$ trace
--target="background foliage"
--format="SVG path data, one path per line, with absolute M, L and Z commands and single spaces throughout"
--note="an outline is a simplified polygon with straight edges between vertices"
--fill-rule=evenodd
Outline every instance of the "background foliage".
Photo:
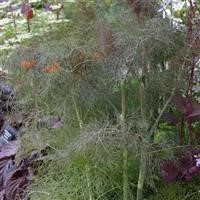
M 1 63 L 2 68 L 8 70 L 11 77 L 8 82 L 13 85 L 16 91 L 18 101 L 13 113 L 22 113 L 24 122 L 21 132 L 22 148 L 20 153 L 23 154 L 34 149 L 46 149 L 46 155 L 36 162 L 34 182 L 28 190 L 27 198 L 44 200 L 48 199 L 93 200 L 121 200 L 141 199 L 139 185 L 143 188 L 143 199 L 192 199 L 199 199 L 198 176 L 188 184 L 180 182 L 168 184 L 161 179 L 159 165 L 160 161 L 164 159 L 177 160 L 176 154 L 188 144 L 188 138 L 186 126 L 184 140 L 181 148 L 177 142 L 179 126 L 173 126 L 161 120 L 161 116 L 164 111 L 174 111 L 176 115 L 180 115 L 170 103 L 171 97 L 176 93 L 185 95 L 188 84 L 188 61 L 191 55 L 186 40 L 186 14 L 188 10 L 188 4 L 184 5 L 182 9 L 177 11 L 170 10 L 169 2 L 155 1 L 111 1 L 85 1 L 79 0 L 75 2 L 64 2 L 60 20 L 56 22 L 54 13 L 48 13 L 48 17 L 42 9 L 43 1 L 31 4 L 35 14 L 31 22 L 31 37 L 24 39 L 12 50 L 2 50 Z M 57 129 L 53 129 L 46 123 L 41 125 L 40 121 L 45 117 L 59 117 L 62 126 Z M 0 39 L 2 45 L 13 36 L 20 37 L 14 31 L 12 25 L 5 25 L 5 31 Z M 24 34 L 26 28 L 19 23 L 22 18 L 21 14 L 17 19 L 19 34 Z M 176 18 L 172 19 L 172 15 L 183 18 L 177 25 Z M 168 16 L 164 15 L 164 11 L 172 13 Z M 198 121 L 194 126 L 198 131 Z M 194 96 L 198 100 L 198 91 Z M 63 3 L 51 1 L 52 4 Z M 198 145 L 194 139 L 194 144 Z

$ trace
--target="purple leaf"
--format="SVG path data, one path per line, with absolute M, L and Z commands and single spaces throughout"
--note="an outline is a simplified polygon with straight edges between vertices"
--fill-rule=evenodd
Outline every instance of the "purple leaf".
M 47 11 L 53 11 L 52 7 L 51 9 L 51 4 L 49 3 L 44 3 L 44 10 Z
M 27 169 L 18 169 L 11 173 L 11 176 L 5 182 L 5 186 L 4 186 L 6 198 L 9 199 L 17 199 L 15 198 L 23 199 L 24 194 L 24 190 L 25 190 L 29 183 L 29 178 L 28 180 L 29 174 L 29 168 L 25 168 Z
M 184 153 L 180 153 L 176 162 L 169 160 L 164 160 L 160 162 L 160 174 L 164 181 L 169 183 L 177 181 L 191 181 L 195 175 L 199 173 L 200 171 L 200 167 L 197 167 L 196 164 L 196 160 L 190 153 L 192 152 L 188 152 Z
M 192 101 L 185 97 L 179 96 L 181 95 L 177 95 L 173 97 L 171 102 L 175 107 L 178 111 L 184 114 L 194 122 L 198 120 L 200 116 L 200 104 L 194 101 Z
M 0 193 L 0 200 L 6 200 L 5 195 L 5 190 L 2 190 Z
M 14 142 L 11 142 L 1 147 L 0 158 L 0 192 L 1 190 L 0 196 L 0 200 L 6 200 L 23 199 L 25 195 L 25 190 L 30 183 L 30 181 L 32 178 L 32 174 L 30 168 L 30 166 L 34 160 L 38 157 L 39 153 L 36 151 L 34 151 L 20 162 L 18 166 L 15 163 L 13 159 L 19 147 L 18 143 Z
M 200 104 L 196 103 L 193 103 L 192 106 L 192 113 L 188 116 L 191 118 L 199 117 L 200 115 Z
M 171 102 L 176 108 L 178 111 L 184 114 L 186 114 L 188 110 L 188 99 L 185 97 L 183 97 L 179 95 L 175 95 L 172 99 Z
M 14 162 L 11 158 L 3 158 L 5 159 L 1 159 L 0 162 L 0 176 L 1 174 L 0 178 L 1 182 L 0 185 L 1 183 L 1 187 L 3 187 L 6 179 L 7 179 L 11 171 L 15 170 L 16 168 L 16 166 Z
M 16 154 L 19 147 L 19 144 L 15 141 L 11 141 L 13 142 L 10 142 L 0 148 L 0 159 L 7 157 L 10 157 L 15 155 Z
M 162 118 L 161 116 L 161 120 L 168 123 L 169 124 L 175 125 L 179 123 L 179 119 L 172 113 L 163 113 Z
M 6 178 L 4 180 L 4 186 L 5 194 L 7 199 L 16 199 L 17 197 L 21 199 L 23 199 L 25 192 L 24 192 L 27 187 L 32 179 L 32 173 L 30 167 L 30 166 L 34 160 L 39 156 L 38 152 L 34 151 L 32 153 L 22 160 L 18 166 L 7 174 Z
M 180 152 L 179 157 L 177 161 L 177 166 L 178 166 L 180 171 L 182 172 L 191 167 L 195 165 L 195 163 L 193 159 L 192 160 L 189 152 L 185 152 L 187 153 L 181 153 Z
M 21 6 L 21 13 L 26 16 L 27 16 L 28 12 L 31 10 L 31 6 L 27 3 L 23 3 Z
M 160 174 L 163 179 L 168 183 L 169 183 L 173 182 L 177 180 L 179 175 L 179 171 L 178 171 L 177 167 L 173 161 L 168 160 L 164 160 L 160 162 Z
M 181 176 L 182 180 L 191 181 L 194 176 L 198 173 L 200 172 L 200 168 L 196 167 L 197 166 L 193 166 L 188 169 L 186 170 L 185 171 L 182 176 L 182 178 Z

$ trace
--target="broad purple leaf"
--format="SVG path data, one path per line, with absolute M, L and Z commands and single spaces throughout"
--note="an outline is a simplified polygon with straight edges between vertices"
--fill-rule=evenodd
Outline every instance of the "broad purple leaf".
M 186 114 L 188 111 L 188 99 L 185 97 L 183 97 L 179 95 L 175 95 L 172 99 L 171 102 L 176 108 L 178 111 L 184 114 Z
M 30 183 L 30 182 L 32 178 L 32 174 L 30 168 L 30 166 L 35 159 L 40 155 L 37 151 L 34 151 L 20 162 L 18 166 L 15 164 L 14 160 L 13 160 L 19 146 L 18 146 L 16 142 L 12 142 L 2 147 L 0 152 L 1 156 L 0 161 L 0 192 L 1 190 L 0 196 L 0 200 L 12 200 L 23 199 L 25 195 L 25 190 Z
M 27 187 L 32 179 L 32 173 L 30 167 L 30 166 L 34 160 L 39 156 L 38 152 L 34 151 L 32 153 L 22 160 L 16 169 L 7 174 L 6 180 L 5 178 L 4 181 L 4 187 L 7 200 L 8 199 L 16 199 L 17 197 L 22 200 L 25 194 L 24 192 Z
M 182 176 L 181 178 L 182 180 L 191 181 L 194 176 L 200 172 L 200 168 L 195 166 L 190 167 L 189 169 L 185 170 L 185 171 Z
M 27 3 L 23 3 L 21 6 L 21 13 L 26 16 L 31 9 L 31 6 Z
M 188 169 L 194 166 L 195 164 L 195 160 L 191 158 L 191 156 L 189 152 L 185 152 L 187 153 L 179 153 L 179 157 L 177 161 L 177 166 L 178 166 L 180 171 L 183 172 Z
M 192 113 L 188 116 L 191 118 L 199 117 L 200 115 L 200 104 L 196 103 L 193 103 L 192 106 Z
M 28 180 L 29 174 L 29 168 L 25 168 L 27 169 L 18 169 L 14 171 L 10 177 L 5 183 L 4 190 L 5 188 L 5 194 L 7 199 L 23 199 L 24 194 L 24 190 L 25 190 L 29 183 L 29 178 Z
M 196 159 L 190 154 L 192 153 L 188 151 L 183 153 L 179 152 L 178 158 L 176 162 L 169 160 L 164 160 L 160 162 L 160 173 L 161 177 L 165 180 L 165 182 L 171 183 L 169 182 L 182 181 L 191 181 L 195 175 L 199 173 L 200 171 L 200 167 L 196 166 Z M 199 151 L 197 153 L 193 152 L 193 155 L 196 155 Z
M 17 141 L 12 141 L 5 145 L 0 148 L 0 159 L 7 157 L 10 157 L 15 155 L 16 154 L 19 147 L 19 145 Z
M 172 99 L 171 103 L 173 104 L 178 111 L 186 115 L 186 117 L 190 118 L 192 121 L 193 122 L 197 121 L 198 119 L 199 121 L 200 115 L 200 104 L 194 101 L 192 101 L 185 97 L 183 97 L 179 95 L 175 95 Z
M 200 172 L 200 168 L 195 166 L 192 167 L 188 169 L 190 170 L 188 170 L 191 175 L 193 175 L 199 172 Z
M 161 116 L 161 121 L 167 122 L 169 124 L 175 125 L 179 123 L 179 119 L 172 113 L 163 113 L 162 118 Z
M 189 182 L 192 181 L 193 177 L 190 173 L 186 173 L 182 178 L 182 180 Z
M 5 194 L 5 190 L 2 190 L 0 193 L 0 200 L 6 200 Z
M 180 173 L 179 172 L 177 167 L 173 161 L 168 160 L 164 160 L 160 162 L 160 174 L 163 179 L 168 183 L 169 183 L 173 182 L 177 180 Z
M 14 162 L 11 158 L 6 157 L 0 160 L 0 188 L 3 188 L 5 180 L 7 179 L 11 171 L 15 170 L 16 168 L 16 166 Z
M 45 11 L 53 11 L 52 7 L 51 9 L 51 4 L 49 3 L 44 3 L 44 5 L 43 6 Z

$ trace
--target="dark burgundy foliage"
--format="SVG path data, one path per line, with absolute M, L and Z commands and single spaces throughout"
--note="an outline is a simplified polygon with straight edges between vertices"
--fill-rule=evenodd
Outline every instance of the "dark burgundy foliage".
M 33 152 L 28 156 L 25 158 L 18 164 L 15 163 L 15 154 L 16 154 L 19 147 L 19 146 L 16 141 L 7 144 L 1 147 L 0 152 L 0 200 L 15 200 L 22 199 L 25 195 L 25 191 L 28 185 L 29 185 L 32 178 L 32 174 L 31 171 L 30 166 L 35 158 L 37 158 L 38 154 L 37 152 Z
M 194 101 L 195 100 L 190 100 L 190 98 L 184 97 L 180 95 L 176 95 L 172 98 L 171 103 L 177 111 L 181 113 L 181 114 L 185 116 L 185 120 L 190 121 L 190 123 L 192 123 L 198 121 L 200 118 L 200 105 L 199 103 Z M 176 116 L 174 113 L 170 112 L 165 112 L 162 116 L 161 121 L 167 122 L 168 124 L 175 125 L 181 122 L 181 117 Z
M 188 169 L 196 165 L 196 162 L 193 156 L 192 158 L 190 152 L 182 153 L 183 152 L 179 153 L 178 161 L 177 162 L 179 169 L 182 173 L 185 172 L 185 169 Z
M 163 179 L 167 182 L 184 181 L 191 181 L 195 175 L 200 172 L 200 164 L 199 166 L 200 158 L 200 153 L 193 150 L 194 136 L 193 138 L 194 130 L 193 123 L 199 121 L 200 117 L 200 104 L 195 100 L 193 92 L 194 92 L 193 87 L 195 83 L 195 71 L 197 60 L 199 60 L 199 46 L 197 45 L 199 41 L 199 35 L 200 25 L 199 21 L 195 21 L 196 15 L 196 5 L 193 0 L 188 0 L 189 6 L 187 17 L 187 21 L 186 25 L 187 29 L 187 41 L 188 47 L 191 53 L 190 57 L 188 59 L 188 71 L 187 90 L 185 95 L 175 95 L 172 99 L 171 104 L 174 106 L 175 110 L 179 112 L 180 116 L 180 120 L 176 120 L 174 113 L 165 113 L 162 118 L 166 122 L 173 125 L 179 124 L 179 141 L 181 141 L 178 145 L 182 145 L 186 127 L 189 137 L 188 144 L 190 148 L 189 148 L 188 152 L 184 153 L 178 151 L 177 159 L 174 161 L 169 160 L 165 160 L 161 161 L 159 165 L 160 169 L 160 174 Z
M 160 169 L 160 174 L 162 178 L 165 182 L 170 183 L 180 181 L 191 181 L 194 176 L 197 175 L 200 171 L 200 167 L 197 167 L 196 164 L 196 160 L 191 155 L 189 151 L 185 153 L 181 153 L 176 161 L 166 160 L 164 160 L 160 161 L 159 165 Z
M 179 176 L 179 171 L 175 163 L 176 162 L 174 162 L 170 160 L 162 160 L 160 163 L 160 174 L 163 179 L 168 183 L 170 183 L 176 181 L 178 176 Z
M 196 160 L 194 159 L 194 155 L 198 153 L 198 152 L 191 151 L 185 153 L 179 152 L 178 156 L 176 161 L 166 160 L 161 161 L 159 165 L 160 169 L 160 174 L 163 179 L 168 183 L 179 181 L 191 181 L 195 175 L 199 173 L 200 171 L 200 167 L 196 167 Z M 177 109 L 175 110 L 179 111 L 184 117 L 184 123 L 188 124 L 188 130 L 189 134 L 193 133 L 192 132 L 192 123 L 198 120 L 200 116 L 200 104 L 185 97 L 179 96 L 181 95 L 177 95 L 172 98 L 171 104 Z M 177 125 L 175 124 L 181 123 L 181 119 L 179 119 L 172 113 L 164 113 L 162 117 L 162 120 L 172 125 Z M 191 142 L 193 138 L 190 136 L 189 143 L 189 145 L 193 144 Z M 183 138 L 179 138 L 179 140 L 182 139 Z M 182 134 L 181 137 L 183 137 Z
M 49 3 L 44 3 L 44 10 L 47 11 L 53 11 L 52 7 L 51 9 L 51 4 Z
M 167 122 L 169 124 L 174 125 L 178 124 L 180 120 L 179 119 L 175 114 L 168 112 L 165 113 L 164 112 L 161 118 L 161 121 Z
M 196 103 L 193 103 L 192 106 L 192 111 L 189 115 L 189 116 L 191 119 L 195 119 L 195 118 L 200 116 L 200 104 Z
M 31 178 L 30 180 L 31 175 L 30 168 L 19 168 L 15 170 L 14 170 L 8 174 L 8 179 L 5 180 L 4 185 L 5 195 L 7 199 L 21 199 L 23 198 L 25 194 L 25 190 L 30 183 Z
M 175 106 L 176 109 L 180 112 L 184 114 L 186 114 L 189 108 L 188 109 L 188 105 L 187 98 L 183 97 L 180 95 L 176 95 L 172 98 L 171 103 L 171 104 Z
M 5 190 L 2 190 L 0 193 L 0 200 L 5 200 L 6 199 L 5 194 Z
M 131 7 L 134 14 L 139 18 L 140 13 L 141 11 L 141 5 L 140 1 L 136 0 L 127 0 L 127 4 Z
M 27 15 L 28 11 L 31 10 L 31 6 L 27 3 L 23 3 L 21 6 L 21 12 L 23 15 Z
M 15 141 L 13 141 L 9 143 L 8 144 L 1 147 L 0 152 L 0 159 L 7 157 L 11 157 L 16 155 L 14 154 L 16 154 L 19 147 L 19 144 Z
M 200 105 L 199 103 L 194 101 L 189 98 L 180 96 L 181 95 L 175 95 L 172 99 L 171 103 L 173 104 L 171 105 L 174 105 L 177 111 L 181 112 L 181 113 L 186 115 L 186 117 L 190 118 L 193 122 L 193 120 L 195 121 L 198 116 L 199 118 L 200 114 Z

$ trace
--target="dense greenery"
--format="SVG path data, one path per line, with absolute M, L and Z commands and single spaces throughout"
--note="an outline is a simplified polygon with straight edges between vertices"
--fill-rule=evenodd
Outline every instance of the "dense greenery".
M 19 156 L 35 149 L 40 150 L 45 149 L 45 155 L 39 159 L 34 167 L 35 176 L 27 197 L 36 200 L 54 199 L 59 200 L 102 200 L 161 199 L 178 200 L 189 199 L 194 200 L 199 199 L 198 175 L 189 183 L 179 181 L 170 184 L 165 182 L 160 176 L 160 161 L 167 159 L 177 160 L 177 151 L 182 150 L 187 150 L 189 135 L 186 121 L 181 145 L 177 142 L 179 125 L 172 125 L 163 121 L 162 117 L 165 112 L 175 113 L 178 118 L 181 114 L 172 106 L 171 101 L 175 94 L 187 95 L 188 86 L 188 73 L 190 65 L 189 61 L 194 54 L 188 46 L 186 17 L 177 25 L 177 20 L 167 16 L 163 17 L 163 6 L 161 1 L 152 0 L 136 2 L 129 0 L 125 1 L 119 0 L 85 1 L 79 0 L 75 2 L 64 4 L 63 17 L 60 22 L 68 17 L 69 21 L 57 24 L 41 37 L 35 36 L 27 40 L 23 40 L 17 48 L 12 51 L 6 52 L 2 58 L 2 68 L 8 70 L 11 77 L 8 82 L 13 85 L 17 93 L 18 102 L 13 112 L 24 114 L 24 123 L 21 132 L 26 132 L 19 138 L 22 142 L 22 148 Z M 45 116 L 60 117 L 62 126 L 54 129 L 46 125 L 40 126 L 39 121 Z M 36 15 L 34 20 L 41 25 L 47 26 L 46 18 L 39 19 L 41 15 Z M 1 41 L 15 34 L 13 28 L 8 28 Z M 195 86 L 193 96 L 197 101 L 199 97 L 198 82 L 192 82 Z M 43 13 L 40 3 L 32 5 L 38 13 Z M 198 120 L 193 126 L 197 133 L 200 129 Z M 196 148 L 199 144 L 195 137 L 192 147 Z M 32 33 L 39 31 L 39 27 L 33 25 Z M 199 59 L 199 47 L 197 45 L 195 57 Z M 198 80 L 198 61 L 196 66 L 196 77 Z M 171 12 L 178 16 L 180 12 Z M 188 4 L 184 9 L 188 12 Z

